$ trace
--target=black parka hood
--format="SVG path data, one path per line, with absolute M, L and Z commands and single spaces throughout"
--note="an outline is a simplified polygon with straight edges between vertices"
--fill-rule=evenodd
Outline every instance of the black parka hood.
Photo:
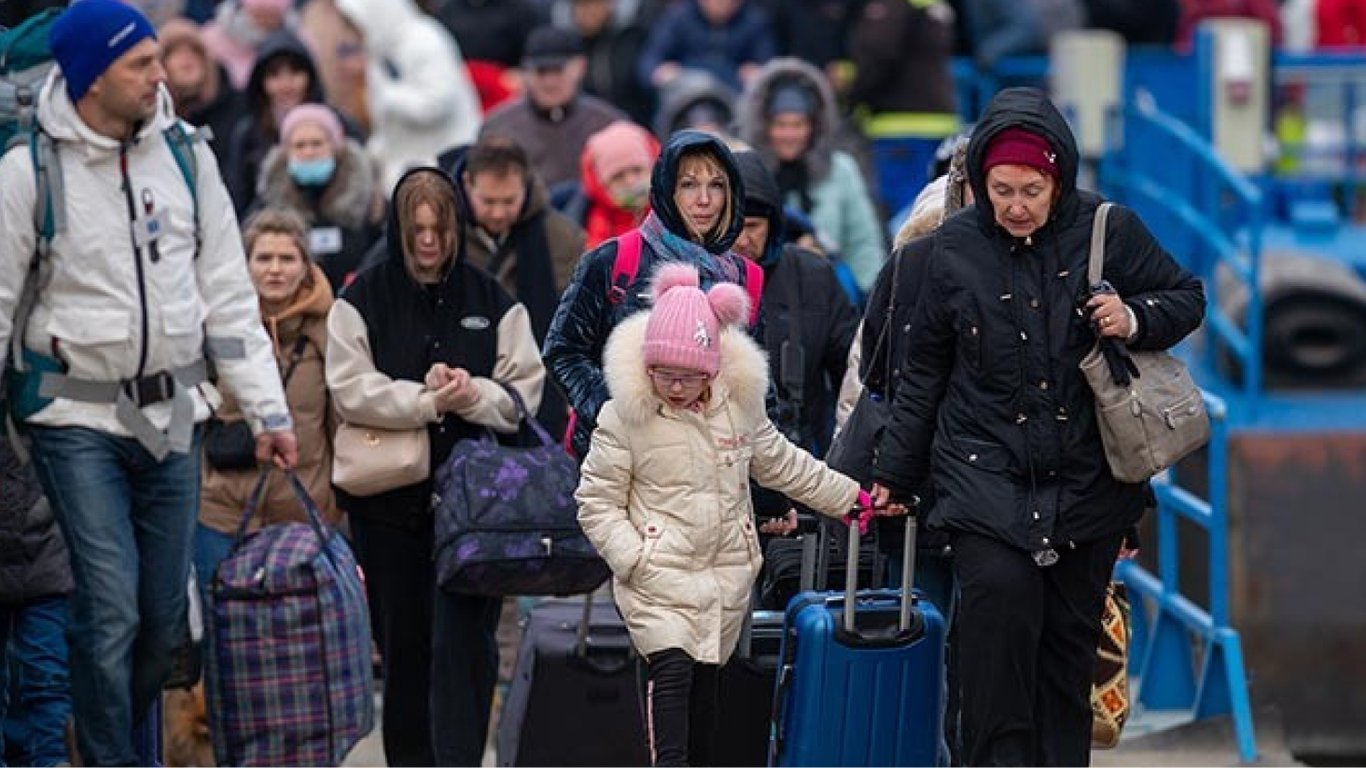
M 973 132 L 968 147 L 966 164 L 969 183 L 979 204 L 975 206 L 980 224 L 989 233 L 997 228 L 991 206 L 988 202 L 987 187 L 983 170 L 987 149 L 994 138 L 1006 128 L 1019 127 L 1044 137 L 1057 155 L 1060 193 L 1050 215 L 1050 221 L 1068 222 L 1076 216 L 1078 211 L 1077 178 L 1079 163 L 1079 151 L 1073 134 L 1065 119 L 1043 91 L 1035 88 L 1017 87 L 1002 90 L 993 98 Z
M 308 74 L 309 82 L 304 103 L 325 103 L 323 87 L 316 63 L 302 40 L 290 31 L 281 29 L 266 37 L 259 49 L 245 91 L 252 114 L 259 116 L 269 109 L 269 99 L 264 90 L 264 82 L 267 66 L 278 56 L 287 56 L 300 64 Z
M 768 220 L 769 230 L 764 253 L 759 262 L 766 267 L 775 264 L 780 257 L 786 239 L 784 210 L 781 193 L 776 181 L 757 152 L 748 150 L 735 153 L 735 159 L 744 183 L 744 204 L 746 215 L 763 216 Z
M 446 172 L 438 168 L 429 166 L 413 167 L 404 173 L 394 187 L 388 208 L 385 236 L 386 258 L 385 263 L 406 272 L 403 240 L 397 202 L 397 193 L 413 175 L 424 172 L 433 172 L 452 188 L 456 200 L 455 253 L 453 263 L 464 262 L 466 255 L 465 229 L 464 224 L 468 216 L 468 207 L 461 189 Z
M 701 245 L 712 254 L 723 254 L 731 248 L 743 228 L 745 190 L 743 178 L 731 152 L 719 138 L 699 131 L 685 130 L 675 134 L 666 142 L 652 171 L 650 199 L 652 210 L 668 230 L 684 238 L 690 236 L 687 228 L 674 200 L 674 192 L 680 159 L 686 152 L 702 150 L 709 151 L 718 159 L 728 178 L 733 201 L 730 218 L 722 232 Z

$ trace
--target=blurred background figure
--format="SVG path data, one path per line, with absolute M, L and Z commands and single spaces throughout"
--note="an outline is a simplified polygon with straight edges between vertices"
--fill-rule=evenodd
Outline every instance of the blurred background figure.
M 366 104 L 366 58 L 361 34 L 339 11 L 335 0 L 301 0 L 296 32 L 311 52 L 325 93 L 329 96 L 330 102 L 348 121 L 358 127 L 361 135 L 369 135 L 369 116 Z
M 385 210 L 385 198 L 379 187 L 379 167 L 356 141 L 345 136 L 340 120 L 329 106 L 314 103 L 297 106 L 287 114 L 280 129 L 280 142 L 264 159 L 256 203 L 259 209 L 288 210 L 298 215 L 307 227 L 307 248 L 335 293 L 353 278 L 369 248 L 381 236 Z
M 636 73 L 636 65 L 644 45 L 646 32 L 637 16 L 638 7 L 634 0 L 555 0 L 552 10 L 552 21 L 557 26 L 577 33 L 582 43 L 587 64 L 583 85 L 584 92 L 603 99 L 623 110 L 632 120 L 643 125 L 648 123 L 653 115 L 655 102 L 653 89 L 643 86 Z
M 590 249 L 637 226 L 649 210 L 650 175 L 661 145 L 654 136 L 642 127 L 626 121 L 617 121 L 590 137 L 581 156 L 579 180 L 559 187 L 552 192 L 552 201 L 558 209 L 585 230 L 585 248 Z
M 521 87 L 516 69 L 522 61 L 525 44 L 529 35 L 542 22 L 542 13 L 531 0 L 430 0 L 426 5 L 427 11 L 451 33 L 462 53 L 485 114 L 520 93 Z
M 684 129 L 697 130 L 719 136 L 729 135 L 732 130 L 739 93 L 705 71 L 691 70 L 681 74 L 660 90 L 659 106 L 653 123 L 656 136 L 664 142 L 673 134 Z
M 1276 0 L 1181 0 L 1182 10 L 1175 43 L 1178 50 L 1189 51 L 1193 45 L 1196 28 L 1205 19 L 1230 17 L 1254 19 L 1264 22 L 1268 27 L 1273 47 L 1280 47 L 1282 40 L 1282 31 L 1279 6 Z
M 166 72 L 166 84 L 172 95 L 177 116 L 197 128 L 208 127 L 216 139 L 210 143 L 221 168 L 225 165 L 228 145 L 234 126 L 245 106 L 241 95 L 232 85 L 223 66 L 210 57 L 202 38 L 200 27 L 189 19 L 177 18 L 169 21 L 158 30 L 162 64 Z
M 777 45 L 777 55 L 801 58 L 825 72 L 838 92 L 842 90 L 844 64 L 850 55 L 850 33 L 861 3 L 847 0 L 755 0 L 756 4 L 765 11 L 771 21 Z
M 953 53 L 955 18 L 951 6 L 938 0 L 865 0 L 852 28 L 850 46 L 856 74 L 848 92 L 848 102 L 862 117 L 862 131 L 870 139 L 877 179 L 878 198 L 886 212 L 895 212 L 910 204 L 927 181 L 926 168 L 940 142 L 958 129 L 955 92 L 950 62 Z
M 204 25 L 204 41 L 212 57 L 224 66 L 234 87 L 240 90 L 246 88 L 255 62 L 263 46 L 272 34 L 293 24 L 291 0 L 226 0 L 217 6 L 213 19 Z
M 575 33 L 546 25 L 535 30 L 527 42 L 522 65 L 526 94 L 490 114 L 482 132 L 482 136 L 502 136 L 516 141 L 526 151 L 534 171 L 546 185 L 551 187 L 577 178 L 580 154 L 588 137 L 615 121 L 625 119 L 625 115 L 606 101 L 579 91 L 587 67 L 582 46 Z
M 652 29 L 638 64 L 638 75 L 642 83 L 658 88 L 663 88 L 687 69 L 703 69 L 730 87 L 738 89 L 752 76 L 758 67 L 777 54 L 777 46 L 769 20 L 765 14 L 746 0 L 679 0 L 667 8 Z
M 366 95 L 371 127 L 367 148 L 381 165 L 383 184 L 386 193 L 408 167 L 435 163 L 439 153 L 452 146 L 467 144 L 477 136 L 482 119 L 478 98 L 466 72 L 458 46 L 445 28 L 418 8 L 412 0 L 337 0 L 337 7 L 361 34 L 367 54 Z
M 228 140 L 227 165 L 223 170 L 223 176 L 240 218 L 253 204 L 258 184 L 259 167 L 267 152 L 277 143 L 280 122 L 289 110 L 306 102 L 325 102 L 320 79 L 310 53 L 299 38 L 282 29 L 263 43 L 244 94 L 247 110 L 238 117 Z
M 834 97 L 822 72 L 795 58 L 781 58 L 770 62 L 756 76 L 742 98 L 738 123 L 739 137 L 757 151 L 776 178 L 784 203 L 808 214 L 823 239 L 827 239 L 849 267 L 862 293 L 871 286 L 885 257 L 881 223 L 856 160 L 847 153 L 833 146 L 839 126 Z
M 138 8 L 160 32 L 161 28 L 169 21 L 184 16 L 186 9 L 186 0 L 124 0 L 129 4 Z
M 1056 32 L 1082 28 L 1084 24 L 1084 10 L 1079 0 L 967 0 L 965 7 L 972 48 L 978 68 L 992 70 L 999 59 L 1009 56 L 1047 53 L 1049 41 Z

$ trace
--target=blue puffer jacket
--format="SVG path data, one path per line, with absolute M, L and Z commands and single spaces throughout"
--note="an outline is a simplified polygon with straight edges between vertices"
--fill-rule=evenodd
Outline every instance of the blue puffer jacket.
M 732 18 L 723 25 L 714 26 L 704 17 L 695 0 L 688 0 L 669 7 L 654 25 L 638 62 L 638 74 L 642 84 L 651 88 L 653 71 L 662 63 L 675 62 L 687 69 L 703 69 L 736 90 L 740 88 L 739 67 L 745 63 L 762 64 L 777 54 L 776 41 L 770 21 L 764 12 L 752 4 L 743 3 Z
M 563 390 L 578 416 L 572 442 L 576 455 L 585 456 L 597 414 L 610 396 L 602 372 L 602 350 L 612 329 L 624 319 L 642 309 L 649 294 L 648 284 L 659 262 L 686 260 L 685 254 L 657 253 L 648 241 L 642 242 L 639 266 L 621 301 L 609 301 L 609 291 L 617 255 L 617 241 L 613 238 L 582 256 L 556 311 L 544 343 L 543 358 L 550 373 Z M 699 132 L 683 131 L 674 135 L 665 145 L 653 169 L 650 201 L 653 212 L 668 230 L 686 238 L 687 229 L 673 199 L 678 164 L 685 151 L 708 147 L 721 159 L 737 202 L 744 199 L 743 183 L 733 156 L 719 139 Z M 737 273 L 745 275 L 744 267 L 730 249 L 744 225 L 744 205 L 739 203 L 732 206 L 730 220 L 722 234 L 704 244 L 707 252 L 718 259 L 734 260 Z M 706 290 L 707 274 L 716 271 L 699 264 Z

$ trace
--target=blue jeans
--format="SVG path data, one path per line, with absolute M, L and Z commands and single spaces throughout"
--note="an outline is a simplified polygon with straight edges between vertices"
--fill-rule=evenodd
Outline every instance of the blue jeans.
M 218 566 L 228 555 L 234 541 L 234 535 L 226 534 L 197 523 L 194 531 L 193 560 L 202 604 L 205 610 L 204 620 L 207 627 L 211 620 L 208 614 L 209 604 L 209 589 Z
M 173 453 L 159 463 L 135 440 L 85 428 L 32 427 L 31 432 L 35 468 L 66 539 L 75 583 L 71 604 L 70 642 L 72 695 L 78 748 L 87 765 L 135 765 L 139 759 L 132 740 L 133 730 L 156 699 L 171 670 L 173 655 L 183 638 L 187 621 L 186 586 L 190 561 L 191 539 L 199 502 L 201 429 L 196 428 L 189 454 Z
M 0 743 L 0 767 L 8 762 L 17 765 L 52 766 L 69 760 L 62 735 L 72 709 L 67 654 L 68 598 L 61 594 L 12 605 L 0 605 L 0 683 L 0 719 L 3 723 L 3 739 Z

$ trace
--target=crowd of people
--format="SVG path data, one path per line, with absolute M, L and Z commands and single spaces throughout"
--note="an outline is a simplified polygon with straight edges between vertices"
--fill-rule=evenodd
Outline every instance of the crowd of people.
M 227 554 L 261 465 L 288 467 L 354 548 L 365 577 L 383 684 L 383 748 L 389 765 L 479 765 L 498 678 L 500 600 L 439 590 L 432 560 L 431 478 L 371 496 L 346 493 L 331 482 L 339 426 L 426 430 L 434 470 L 461 440 L 520 427 L 511 388 L 582 463 L 580 524 L 614 573 L 614 596 L 646 666 L 651 752 L 656 765 L 707 764 L 718 668 L 732 655 L 768 539 L 797 531 L 799 509 L 874 528 L 895 563 L 898 518 L 919 504 L 918 585 L 956 624 L 948 732 L 949 753 L 962 764 L 1085 764 L 1089 759 L 1089 677 L 1109 570 L 1151 494 L 1109 476 L 1078 360 L 1103 335 L 1142 349 L 1169 348 L 1202 320 L 1203 292 L 1127 210 L 1112 215 L 1105 276 L 1118 292 L 1093 296 L 1083 277 L 1096 195 L 1077 188 L 1078 150 L 1066 122 L 1037 89 L 1003 91 L 970 131 L 958 122 L 949 58 L 968 51 L 981 63 L 1046 49 L 1048 35 L 1092 21 L 1145 43 L 1175 41 L 1181 10 L 1172 0 L 1169 27 L 1143 2 L 827 0 L 79 0 L 51 28 L 54 67 L 38 94 L 37 129 L 52 141 L 62 184 L 47 188 L 27 145 L 0 159 L 0 358 L 7 358 L 8 444 L 0 452 L 0 612 L 3 763 L 136 765 L 133 731 L 161 694 L 185 628 L 191 565 L 204 586 Z M 867 490 L 819 461 L 862 387 L 884 395 L 893 412 Z M 284 477 L 269 480 L 254 527 L 304 518 Z M 886 223 L 901 211 L 906 225 L 890 239 Z

